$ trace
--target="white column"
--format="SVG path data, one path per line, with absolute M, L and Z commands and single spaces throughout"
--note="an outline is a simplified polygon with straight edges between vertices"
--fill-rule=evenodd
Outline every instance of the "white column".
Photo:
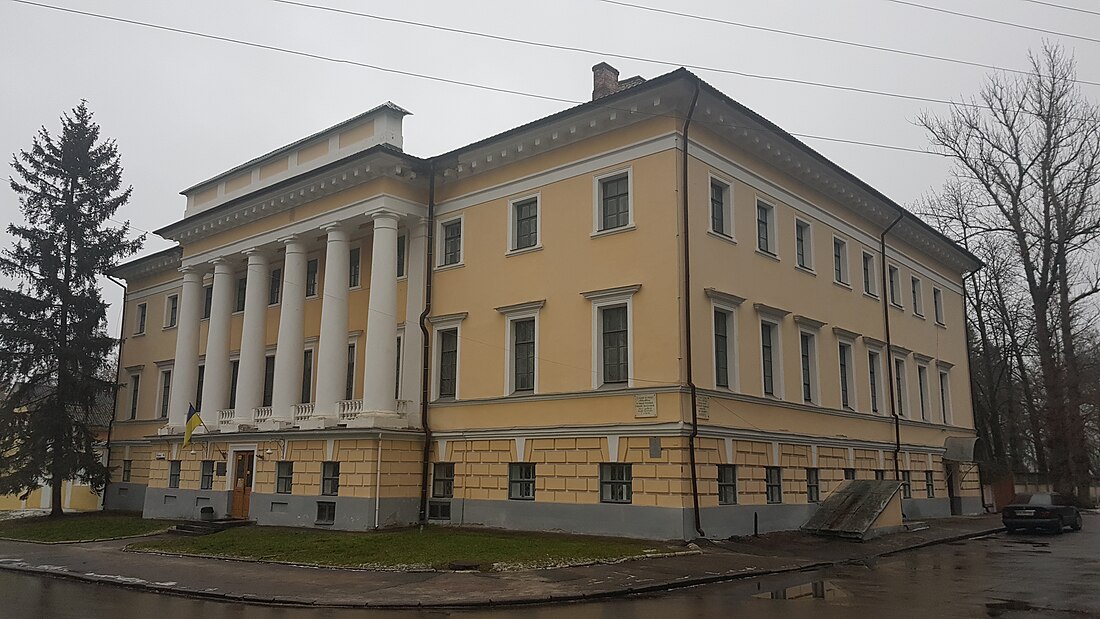
M 231 265 L 227 260 L 219 258 L 215 260 L 211 309 L 208 330 L 202 398 L 204 422 L 211 428 L 217 428 L 217 411 L 226 408 L 228 404 L 231 374 L 229 356 L 229 345 L 230 323 L 234 300 L 234 272 Z
M 327 244 L 324 274 L 324 290 L 318 350 L 316 392 L 314 416 L 322 427 L 333 425 L 338 421 L 336 402 L 344 399 L 346 387 L 348 334 L 349 244 L 347 231 L 338 224 L 323 227 L 327 234 Z
M 282 240 L 286 247 L 283 274 L 282 296 L 280 310 L 280 320 L 275 361 L 275 377 L 272 410 L 272 421 L 276 426 L 293 424 L 291 406 L 300 403 L 303 373 L 305 284 L 307 265 L 305 245 L 298 237 L 293 236 Z
M 406 410 L 410 424 L 414 427 L 421 427 L 420 412 L 421 394 L 423 334 L 420 327 L 420 316 L 424 308 L 424 289 L 426 250 L 426 223 L 421 220 L 410 224 L 406 239 L 408 259 L 406 263 L 407 283 L 407 293 L 404 335 L 402 345 L 402 368 L 401 375 L 402 399 L 407 401 Z
M 179 270 L 183 273 L 183 280 L 177 325 L 177 339 L 170 397 L 168 425 L 160 431 L 165 434 L 182 432 L 189 408 L 197 388 L 199 323 L 201 319 L 204 299 L 202 282 L 203 272 L 194 267 L 184 267 Z
M 374 227 L 366 340 L 366 356 L 363 407 L 364 412 L 396 413 L 396 399 L 394 395 L 396 380 L 396 330 L 397 216 L 389 212 L 381 212 L 374 215 Z
M 263 396 L 266 343 L 266 318 L 268 302 L 270 275 L 268 257 L 257 249 L 249 249 L 244 252 L 248 257 L 244 315 L 243 319 L 237 391 L 235 400 L 236 408 L 235 417 L 238 423 L 252 423 L 252 409 L 261 406 Z

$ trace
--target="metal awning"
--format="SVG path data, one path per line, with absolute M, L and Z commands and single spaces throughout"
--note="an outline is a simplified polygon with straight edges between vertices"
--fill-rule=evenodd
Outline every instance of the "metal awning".
M 944 460 L 959 462 L 974 462 L 975 445 L 979 439 L 976 437 L 963 437 L 954 436 L 945 438 L 945 452 L 943 456 Z

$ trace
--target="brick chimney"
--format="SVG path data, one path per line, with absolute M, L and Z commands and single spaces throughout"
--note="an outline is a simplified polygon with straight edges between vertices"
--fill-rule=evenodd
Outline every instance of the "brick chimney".
M 642 83 L 646 80 L 638 75 L 621 81 L 618 79 L 619 71 L 604 61 L 592 67 L 593 75 L 593 85 L 592 100 L 598 99 L 637 85 Z

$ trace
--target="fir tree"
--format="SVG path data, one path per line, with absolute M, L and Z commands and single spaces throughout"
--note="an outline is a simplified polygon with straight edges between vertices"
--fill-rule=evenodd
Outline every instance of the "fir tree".
M 52 516 L 62 515 L 62 482 L 76 479 L 100 491 L 109 480 L 109 470 L 96 454 L 90 421 L 97 408 L 112 405 L 116 385 L 99 377 L 114 341 L 106 332 L 105 306 L 96 279 L 120 260 L 138 250 L 143 239 L 127 240 L 129 224 L 111 226 L 107 223 L 130 198 L 132 187 L 122 188 L 122 168 L 114 140 L 99 140 L 99 129 L 84 101 L 61 119 L 61 135 L 54 136 L 42 126 L 29 149 L 13 155 L 10 186 L 18 198 L 25 225 L 9 224 L 7 231 L 16 240 L 11 248 L 0 250 L 0 271 L 18 281 L 16 289 L 0 289 L 0 420 L 0 494 L 25 494 L 48 483 L 52 485 Z

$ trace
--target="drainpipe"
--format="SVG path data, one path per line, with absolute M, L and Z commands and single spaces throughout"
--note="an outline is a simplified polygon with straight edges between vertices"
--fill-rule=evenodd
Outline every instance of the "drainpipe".
M 706 537 L 701 525 L 698 480 L 696 465 L 696 441 L 698 434 L 697 389 L 693 379 L 692 356 L 691 301 L 691 283 L 689 226 L 688 171 L 688 146 L 689 130 L 700 92 L 700 84 L 696 79 L 694 92 L 682 132 L 683 147 L 682 152 L 682 192 L 683 260 L 684 270 L 683 279 L 685 319 L 684 328 L 686 362 L 685 366 L 686 380 L 690 392 L 691 428 L 689 436 L 689 457 L 691 472 L 691 481 L 693 505 L 694 527 L 699 537 Z
M 903 217 L 905 213 L 901 213 L 880 235 L 881 276 L 882 284 L 883 317 L 886 346 L 886 362 L 888 374 L 891 414 L 894 418 L 895 440 L 895 446 L 893 458 L 894 463 L 895 481 L 900 481 L 900 417 L 897 412 L 894 370 L 894 361 L 892 353 L 892 348 L 889 309 L 890 300 L 889 296 L 891 292 L 888 286 L 888 268 L 886 260 L 886 236 L 889 232 Z
M 382 435 L 380 431 L 377 436 L 376 453 L 376 474 L 374 498 L 375 498 L 374 529 L 378 529 L 380 524 L 380 490 L 381 468 Z
M 126 299 L 126 285 L 110 275 L 105 275 L 106 278 L 120 287 L 123 293 L 122 310 L 120 320 L 120 335 L 118 345 L 118 355 L 116 361 L 116 380 L 113 391 L 113 397 L 112 416 L 108 426 L 106 454 L 107 466 L 110 467 L 111 441 L 114 420 L 117 416 L 117 397 L 121 382 L 121 361 L 125 329 Z M 104 487 L 103 492 L 102 510 L 106 511 L 108 507 L 108 487 L 110 483 L 110 476 L 108 476 L 107 482 Z
M 431 430 L 429 421 L 430 337 L 428 326 L 428 317 L 431 311 L 432 299 L 432 286 L 434 258 L 435 160 L 429 162 L 429 181 L 428 214 L 426 242 L 427 246 L 426 263 L 424 309 L 420 316 L 420 327 L 423 335 L 422 350 L 421 391 L 421 415 L 424 434 L 424 445 L 422 457 L 421 484 L 419 511 L 419 522 L 422 526 L 427 524 L 428 508 L 428 493 L 431 439 Z

